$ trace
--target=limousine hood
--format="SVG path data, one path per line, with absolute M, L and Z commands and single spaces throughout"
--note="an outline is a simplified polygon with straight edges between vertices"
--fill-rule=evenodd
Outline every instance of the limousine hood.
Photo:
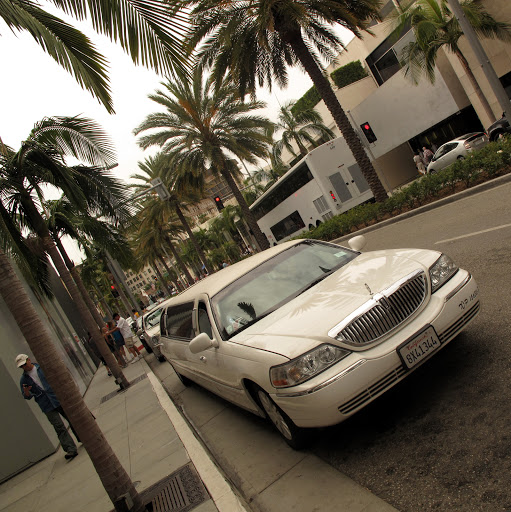
M 342 346 L 340 342 L 328 336 L 327 332 L 379 292 L 386 289 L 398 281 L 418 270 L 422 270 L 427 274 L 429 268 L 439 256 L 438 252 L 422 250 L 388 250 L 362 254 L 350 263 L 266 317 L 234 336 L 231 341 L 292 358 L 296 357 L 322 343 L 330 343 Z

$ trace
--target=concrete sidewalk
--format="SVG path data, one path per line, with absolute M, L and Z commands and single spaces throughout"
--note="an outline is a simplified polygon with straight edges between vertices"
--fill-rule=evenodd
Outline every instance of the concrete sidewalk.
M 104 367 L 99 368 L 90 385 L 84 398 L 112 448 L 135 484 L 145 503 L 149 503 L 163 492 L 169 493 L 176 511 L 218 512 L 245 511 L 244 507 L 206 453 L 178 412 L 161 385 L 143 359 L 130 365 L 123 371 L 132 384 L 126 391 L 118 392 L 112 377 L 108 377 Z M 0 485 L 0 510 L 12 512 L 24 511 L 55 512 L 106 512 L 112 510 L 113 506 L 83 446 L 79 444 L 79 456 L 70 461 L 65 461 L 62 449 L 9 480 Z

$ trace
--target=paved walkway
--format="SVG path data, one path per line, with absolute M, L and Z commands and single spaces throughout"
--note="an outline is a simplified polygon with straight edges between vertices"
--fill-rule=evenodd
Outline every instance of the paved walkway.
M 172 476 L 183 492 L 179 510 L 193 510 L 199 512 L 243 512 L 245 509 L 182 418 L 159 382 L 145 362 L 142 360 L 129 366 L 123 371 L 132 385 L 125 391 L 119 393 L 112 377 L 108 377 L 104 367 L 99 368 L 86 393 L 85 400 L 112 448 L 134 482 L 145 502 L 149 502 Z M 0 487 L 0 510 L 12 512 L 82 512 L 107 512 L 114 509 L 83 446 L 79 444 L 79 456 L 70 461 L 65 461 L 62 449 L 4 483 Z

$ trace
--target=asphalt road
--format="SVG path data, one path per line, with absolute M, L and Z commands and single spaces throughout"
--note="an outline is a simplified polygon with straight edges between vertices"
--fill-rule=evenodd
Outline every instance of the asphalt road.
M 399 385 L 344 423 L 319 432 L 311 447 L 311 451 L 403 512 L 442 511 L 494 512 L 511 510 L 511 337 L 509 333 L 511 276 L 511 183 L 430 211 L 412 218 L 368 233 L 365 251 L 385 248 L 414 247 L 435 249 L 447 253 L 462 267 L 470 271 L 479 283 L 482 312 L 469 328 L 443 350 Z

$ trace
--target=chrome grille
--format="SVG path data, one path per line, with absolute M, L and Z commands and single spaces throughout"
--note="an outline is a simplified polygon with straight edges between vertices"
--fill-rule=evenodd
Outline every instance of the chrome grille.
M 356 345 L 364 345 L 374 342 L 397 327 L 412 315 L 421 305 L 425 299 L 427 291 L 427 282 L 424 272 L 420 271 L 415 273 L 374 297 L 336 328 L 335 338 Z

